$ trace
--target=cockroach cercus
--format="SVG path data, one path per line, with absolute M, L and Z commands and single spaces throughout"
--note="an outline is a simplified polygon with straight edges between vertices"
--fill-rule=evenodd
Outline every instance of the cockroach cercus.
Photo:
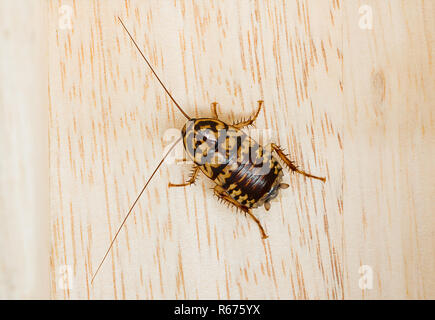
M 274 143 L 262 146 L 241 130 L 246 127 L 253 124 L 258 116 L 263 105 L 263 101 L 258 101 L 258 109 L 250 119 L 233 124 L 228 124 L 219 119 L 217 112 L 217 103 L 211 103 L 212 118 L 191 118 L 179 105 L 162 82 L 128 30 L 120 18 L 118 18 L 121 24 L 158 81 L 175 105 L 188 121 L 181 130 L 181 136 L 169 149 L 151 175 L 131 207 L 116 233 L 97 270 L 92 279 L 93 281 L 112 247 L 119 233 L 136 204 L 151 180 L 165 159 L 177 144 L 182 140 L 186 153 L 193 162 L 193 173 L 187 182 L 179 184 L 169 183 L 169 187 L 183 187 L 193 184 L 201 172 L 215 183 L 214 194 L 221 200 L 233 206 L 253 219 L 259 227 L 263 238 L 267 238 L 265 231 L 256 216 L 252 214 L 252 209 L 263 206 L 269 211 L 271 200 L 277 197 L 280 189 L 286 189 L 289 185 L 282 182 L 283 171 L 278 159 L 290 170 L 310 178 L 318 179 L 324 182 L 325 178 L 315 176 L 300 169 L 292 162 L 279 146 Z

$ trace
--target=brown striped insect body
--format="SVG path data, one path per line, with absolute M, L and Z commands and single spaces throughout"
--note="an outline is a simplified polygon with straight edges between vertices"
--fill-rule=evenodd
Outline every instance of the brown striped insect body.
M 252 212 L 253 208 L 264 206 L 266 210 L 270 210 L 270 202 L 278 196 L 280 189 L 288 188 L 288 184 L 282 183 L 283 171 L 278 158 L 292 171 L 302 174 L 308 177 L 325 181 L 325 178 L 315 176 L 301 170 L 287 157 L 279 146 L 273 143 L 262 146 L 241 130 L 246 127 L 253 124 L 262 109 L 263 101 L 258 101 L 258 107 L 256 112 L 250 119 L 230 125 L 220 120 L 217 114 L 217 103 L 211 103 L 212 118 L 198 118 L 194 119 L 188 116 L 178 104 L 164 85 L 121 20 L 118 18 L 123 27 L 153 73 L 166 92 L 179 110 L 188 120 L 181 130 L 181 137 L 170 148 L 153 172 L 134 202 L 120 226 L 93 277 L 92 282 L 100 269 L 121 229 L 141 196 L 151 180 L 163 162 L 178 142 L 182 140 L 185 151 L 194 164 L 191 178 L 187 182 L 179 184 L 168 183 L 170 187 L 184 187 L 194 183 L 200 171 L 215 183 L 214 194 L 221 200 L 235 207 L 250 216 L 259 226 L 263 239 L 268 237 L 259 221 Z
M 194 163 L 192 178 L 186 183 L 177 185 L 171 184 L 169 186 L 185 186 L 194 182 L 199 170 L 215 183 L 214 193 L 221 199 L 250 215 L 257 221 L 249 209 L 265 205 L 266 209 L 270 209 L 270 201 L 277 197 L 280 188 L 288 188 L 287 184 L 281 183 L 283 174 L 281 166 L 278 161 L 272 154 L 272 146 L 263 147 L 240 129 L 249 123 L 241 123 L 233 125 L 229 125 L 218 119 L 216 113 L 214 118 L 202 118 L 189 120 L 182 130 L 183 144 L 187 154 Z M 266 237 L 263 229 L 259 223 L 263 236 Z M 215 114 L 215 103 L 212 108 Z M 261 100 L 258 107 L 261 108 Z

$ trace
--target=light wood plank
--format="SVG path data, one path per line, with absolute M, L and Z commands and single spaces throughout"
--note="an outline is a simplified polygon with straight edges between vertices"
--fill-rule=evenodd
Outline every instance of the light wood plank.
M 96 298 L 137 299 L 182 298 L 255 299 L 434 298 L 433 207 L 429 201 L 433 191 L 430 166 L 433 153 L 433 99 L 432 34 L 434 19 L 429 2 L 370 2 L 375 17 L 373 30 L 362 30 L 358 27 L 360 2 L 308 1 L 264 1 L 159 1 L 49 2 L 49 51 L 51 225 L 52 249 L 52 298 Z M 167 183 L 185 181 L 189 168 L 174 164 L 164 166 L 148 188 L 121 234 L 112 252 L 92 286 L 90 279 L 126 212 L 169 144 L 165 137 L 171 128 L 181 128 L 185 120 L 158 85 L 117 21 L 117 15 L 122 18 L 172 93 L 188 113 L 197 116 L 210 116 L 210 102 L 219 101 L 222 117 L 229 122 L 252 114 L 259 99 L 265 100 L 265 108 L 257 122 L 257 129 L 271 129 L 272 139 L 282 145 L 300 166 L 329 179 L 324 184 L 287 173 L 285 180 L 291 184 L 267 214 L 261 209 L 256 211 L 271 237 L 262 242 L 257 226 L 252 221 L 217 202 L 211 192 L 212 183 L 202 178 L 196 186 L 183 189 L 167 189 Z M 373 290 L 359 289 L 360 265 L 370 265 L 374 272 Z M 60 5 L 70 5 L 72 29 L 59 29 Z M 71 287 L 59 287 L 59 271 L 71 270 Z
M 0 184 L 0 299 L 46 299 L 50 297 L 49 288 L 49 233 L 48 158 L 47 65 L 47 8 L 45 1 L 19 0 L 17 1 L 0 1 Z

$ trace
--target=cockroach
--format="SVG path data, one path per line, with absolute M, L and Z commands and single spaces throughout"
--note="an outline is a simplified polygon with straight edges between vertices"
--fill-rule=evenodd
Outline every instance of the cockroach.
M 283 170 L 278 160 L 279 158 L 290 171 L 325 182 L 325 178 L 312 175 L 298 168 L 277 144 L 273 143 L 262 146 L 241 130 L 252 125 L 259 115 L 264 102 L 259 100 L 257 110 L 253 116 L 245 120 L 230 125 L 219 119 L 217 112 L 217 102 L 211 103 L 212 118 L 192 118 L 181 108 L 159 77 L 120 18 L 118 17 L 120 23 L 160 84 L 178 109 L 188 121 L 181 130 L 181 136 L 169 149 L 157 166 L 143 187 L 117 231 L 98 268 L 92 279 L 92 283 L 111 249 L 118 235 L 139 199 L 166 158 L 182 139 L 185 152 L 193 162 L 192 174 L 188 182 L 177 184 L 169 183 L 168 187 L 183 187 L 192 185 L 196 180 L 200 171 L 215 183 L 214 194 L 220 200 L 236 208 L 252 218 L 258 226 L 264 240 L 268 237 L 257 217 L 252 213 L 252 209 L 262 206 L 268 211 L 271 206 L 270 202 L 278 196 L 280 190 L 288 188 L 288 184 L 282 182 Z

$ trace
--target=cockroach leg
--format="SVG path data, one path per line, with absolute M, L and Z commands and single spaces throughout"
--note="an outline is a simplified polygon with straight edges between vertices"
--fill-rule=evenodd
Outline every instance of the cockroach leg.
M 312 178 L 320 180 L 325 183 L 326 179 L 327 178 L 315 176 L 302 170 L 298 169 L 296 165 L 287 157 L 279 146 L 273 143 L 271 145 L 272 148 L 277 154 L 280 158 L 288 167 L 291 170 L 298 173 L 310 178 Z
M 171 187 L 181 187 L 188 186 L 194 183 L 200 170 L 199 167 L 194 167 L 191 177 L 188 181 L 184 183 L 178 184 L 169 183 L 168 186 Z
M 255 215 L 254 216 L 249 208 L 247 212 L 251 217 L 257 224 L 260 229 L 262 235 L 262 239 L 264 239 L 268 238 L 268 236 L 265 232 L 260 222 Z
M 262 99 L 261 101 L 260 99 L 258 102 L 258 108 L 255 114 L 247 120 L 245 120 L 235 124 L 233 124 L 233 126 L 239 129 L 250 125 L 254 123 L 258 116 L 261 110 L 263 103 Z
M 175 162 L 178 163 L 184 163 L 189 161 L 189 159 L 185 158 L 181 158 L 183 159 L 175 159 Z
M 217 108 L 218 103 L 216 102 L 212 102 L 211 105 L 211 111 L 214 119 L 218 119 Z
M 263 240 L 264 239 L 268 238 L 267 234 L 266 234 L 264 229 L 260 222 L 255 215 L 254 216 L 250 209 L 242 205 L 228 195 L 228 193 L 221 186 L 217 185 L 216 185 L 214 189 L 214 192 L 217 197 L 227 202 L 228 203 L 233 205 L 245 213 L 251 216 L 251 218 L 255 221 L 259 228 L 262 235 Z

